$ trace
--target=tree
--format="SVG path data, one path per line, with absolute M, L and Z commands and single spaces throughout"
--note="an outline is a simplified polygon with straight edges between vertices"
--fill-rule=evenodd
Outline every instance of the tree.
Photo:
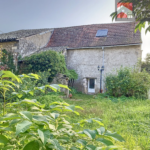
M 142 70 L 146 70 L 150 75 L 150 54 L 149 52 L 146 56 L 145 61 L 142 62 L 142 67 L 141 65 Z
M 138 23 L 135 28 L 135 32 L 139 29 L 140 32 L 142 28 L 146 28 L 145 27 L 146 22 L 148 22 L 148 27 L 147 27 L 145 32 L 146 34 L 149 30 L 150 32 L 150 0 L 120 0 L 120 3 L 129 2 L 133 4 L 133 9 L 134 7 L 133 11 L 135 12 L 133 12 L 136 19 L 137 22 L 138 20 Z M 112 18 L 113 21 L 117 16 L 117 12 L 114 12 L 110 15 Z

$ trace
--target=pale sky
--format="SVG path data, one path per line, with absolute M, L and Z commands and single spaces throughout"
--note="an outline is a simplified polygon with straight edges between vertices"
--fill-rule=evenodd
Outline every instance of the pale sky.
M 112 23 L 112 18 L 111 20 L 110 14 L 115 11 L 115 0 L 0 0 L 0 22 L 1 20 L 0 28 L 0 32 L 6 33 L 7 32 L 23 29 L 28 29 L 49 28 L 66 27 L 70 26 L 85 25 L 89 24 L 108 23 Z M 149 32 L 146 36 L 143 29 L 142 33 L 142 37 L 143 43 L 142 47 L 143 53 L 143 59 L 146 55 L 146 53 L 150 53 L 150 34 Z

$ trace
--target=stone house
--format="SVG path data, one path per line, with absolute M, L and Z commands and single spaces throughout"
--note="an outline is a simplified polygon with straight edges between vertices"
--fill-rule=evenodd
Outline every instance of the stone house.
M 19 56 L 19 54 L 23 57 L 30 55 L 36 51 L 44 47 L 45 47 L 48 42 L 53 31 L 53 29 L 31 29 L 27 30 L 20 30 L 7 33 L 0 34 L 0 48 L 3 49 L 7 49 L 5 50 L 13 52 L 16 57 L 15 57 L 16 59 L 18 54 Z
M 74 85 L 78 90 L 84 93 L 96 93 L 100 91 L 105 91 L 105 76 L 109 73 L 113 72 L 115 69 L 119 69 L 121 66 L 134 67 L 141 58 L 142 53 L 141 48 L 142 41 L 141 40 L 141 35 L 139 31 L 134 34 L 135 22 L 130 22 L 128 23 L 122 23 L 100 24 L 87 25 L 79 26 L 69 27 L 50 29 L 44 29 L 37 33 L 25 36 L 18 36 L 14 42 L 18 47 L 15 49 L 13 46 L 12 48 L 17 54 L 21 54 L 23 57 L 26 56 L 43 51 L 50 50 L 54 50 L 60 52 L 62 52 L 65 56 L 68 69 L 74 69 L 78 74 L 78 78 L 75 82 Z M 0 45 L 6 43 L 5 40 L 3 43 L 2 37 L 7 34 L 0 34 Z M 100 66 L 100 70 L 97 69 L 98 66 Z M 7 35 L 9 38 L 9 33 Z

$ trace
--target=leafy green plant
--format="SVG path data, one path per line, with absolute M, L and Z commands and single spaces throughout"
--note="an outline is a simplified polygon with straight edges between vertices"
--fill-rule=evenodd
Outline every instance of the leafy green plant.
M 57 73 L 60 73 L 65 75 L 69 77 L 69 79 L 77 79 L 78 77 L 77 73 L 73 70 L 69 70 L 67 69 L 65 60 L 64 55 L 63 55 L 59 53 L 54 51 L 49 50 L 47 51 L 36 54 L 31 55 L 30 57 L 26 57 L 22 59 L 22 63 L 19 63 L 19 72 L 22 73 L 27 73 L 32 72 L 38 74 L 42 77 L 43 73 L 41 72 L 44 72 L 46 78 L 44 79 L 45 78 L 41 78 L 46 81 L 51 82 Z
M 19 112 L 17 109 L 16 113 L 9 113 L 4 116 L 0 118 L 0 129 L 2 133 L 0 143 L 2 143 L 1 148 L 6 149 L 12 148 L 13 149 L 18 149 L 29 150 L 34 148 L 35 150 L 46 149 L 44 150 L 51 149 L 57 149 L 55 150 L 62 149 L 95 149 L 97 148 L 102 149 L 118 148 L 112 144 L 114 139 L 121 142 L 125 141 L 121 136 L 116 133 L 112 133 L 105 128 L 103 124 L 101 119 L 95 118 L 90 119 L 86 120 L 85 119 L 76 124 L 70 124 L 66 119 L 67 117 L 66 112 L 72 112 L 79 116 L 79 114 L 75 109 L 83 109 L 78 106 L 70 105 L 64 102 L 62 103 L 56 102 L 50 103 L 50 110 L 43 110 L 44 105 L 42 105 L 35 100 L 30 100 L 26 99 L 19 102 L 11 103 L 7 104 L 7 107 L 10 108 L 16 109 L 16 107 L 19 107 Z M 101 127 L 94 130 L 86 129 L 80 132 L 74 130 L 74 126 L 83 126 L 87 123 L 94 123 L 94 122 L 98 123 Z M 15 139 L 7 138 L 8 132 L 11 132 L 11 136 L 16 137 Z M 22 106 L 27 106 L 25 111 Z
M 88 120 L 84 119 L 77 123 L 71 123 L 67 120 L 69 111 L 78 115 L 80 114 L 75 109 L 83 109 L 79 106 L 70 105 L 64 102 L 54 102 L 49 105 L 49 109 L 44 110 L 45 104 L 40 104 L 37 100 L 33 99 L 32 100 L 28 99 L 25 99 L 20 101 L 6 104 L 6 110 L 2 109 L 3 115 L 0 116 L 0 149 L 6 150 L 9 149 L 17 150 L 18 149 L 28 150 L 32 149 L 37 150 L 54 150 L 73 149 L 71 150 L 78 149 L 103 149 L 108 150 L 106 149 L 118 148 L 113 145 L 114 140 L 124 142 L 124 140 L 121 136 L 116 133 L 112 133 L 105 128 L 103 123 L 101 119 L 97 118 L 88 119 Z M 5 91 L 9 86 L 9 84 L 14 84 L 13 82 L 18 81 L 16 82 L 21 82 L 21 79 L 14 75 L 13 73 L 1 71 L 1 78 L 0 82 L 2 91 L 0 92 L 5 96 Z M 94 123 L 95 121 L 100 127 L 94 130 L 86 129 L 82 131 L 75 130 L 75 126 L 83 126 L 87 123 Z M 66 86 L 62 85 L 46 85 L 43 87 L 35 87 L 35 89 L 43 91 L 48 87 L 52 89 L 56 92 L 62 87 L 67 88 Z M 28 77 L 28 75 L 23 75 L 20 77 Z M 7 78 L 7 80 L 5 85 L 4 79 Z M 31 74 L 36 77 L 37 75 Z M 12 80 L 10 82 L 8 78 Z M 7 114 L 4 113 L 7 112 Z
M 136 70 L 131 69 L 129 68 L 125 68 L 121 67 L 119 71 L 118 69 L 116 74 L 110 74 L 106 77 L 106 81 L 107 93 L 111 96 L 119 97 L 122 96 L 131 97 L 133 96 L 137 98 L 146 99 L 147 97 L 147 91 L 149 90 L 150 86 L 150 76 L 147 72 L 143 71 L 144 72 L 139 72 Z
M 20 72 L 23 73 L 27 73 L 31 72 L 36 73 L 40 71 L 40 72 L 47 71 L 49 72 L 49 77 L 51 82 L 53 78 L 57 73 L 60 73 L 65 74 L 67 71 L 65 60 L 64 56 L 63 55 L 58 53 L 54 51 L 52 51 L 48 50 L 50 51 L 41 52 L 37 54 L 34 54 L 29 57 L 27 57 L 23 58 L 23 62 L 24 63 L 20 64 Z
M 78 79 L 78 74 L 74 71 L 76 70 L 68 70 L 66 74 L 69 78 L 70 79 L 74 79 L 74 80 Z
M 72 87 L 70 87 L 71 91 L 69 92 L 72 94 L 77 94 L 78 93 L 76 89 Z
M 40 77 L 37 82 L 36 85 L 36 86 L 40 86 L 44 85 L 49 84 L 49 78 L 50 74 L 49 71 L 45 71 L 41 72 L 37 72 L 36 74 L 40 76 Z
M 12 81 L 14 80 L 18 82 L 22 82 L 21 81 L 19 78 L 9 71 L 0 71 L 0 91 L 2 95 L 3 101 L 3 116 L 5 114 L 5 110 L 6 96 L 6 92 L 10 90 L 11 88 L 14 92 L 15 91 L 14 87 L 15 87 L 18 85 L 13 82 Z M 10 81 L 7 79 L 11 78 L 11 81 Z
M 31 73 L 27 75 L 23 74 L 23 75 L 16 76 L 16 75 L 9 71 L 3 71 L 5 70 L 0 71 L 0 72 L 0 91 L 2 95 L 3 103 L 3 116 L 5 113 L 5 103 L 9 101 L 10 100 L 15 97 L 19 98 L 23 98 L 23 96 L 33 95 L 31 96 L 33 96 L 35 92 L 39 91 L 45 93 L 46 89 L 48 88 L 56 92 L 61 90 L 59 89 L 61 88 L 65 88 L 69 90 L 68 86 L 59 84 L 46 85 L 39 87 L 33 87 L 36 85 L 32 85 L 32 88 L 28 89 L 28 85 L 27 87 L 25 83 L 24 88 L 26 89 L 16 90 L 22 87 L 22 81 L 26 82 L 27 81 L 23 78 L 34 79 L 38 80 L 39 78 L 39 76 L 35 74 Z

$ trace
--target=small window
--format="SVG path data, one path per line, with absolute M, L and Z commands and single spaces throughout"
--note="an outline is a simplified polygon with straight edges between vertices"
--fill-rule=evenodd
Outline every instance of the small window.
M 96 37 L 106 37 L 108 33 L 108 29 L 101 29 L 103 30 L 98 30 L 96 34 Z

